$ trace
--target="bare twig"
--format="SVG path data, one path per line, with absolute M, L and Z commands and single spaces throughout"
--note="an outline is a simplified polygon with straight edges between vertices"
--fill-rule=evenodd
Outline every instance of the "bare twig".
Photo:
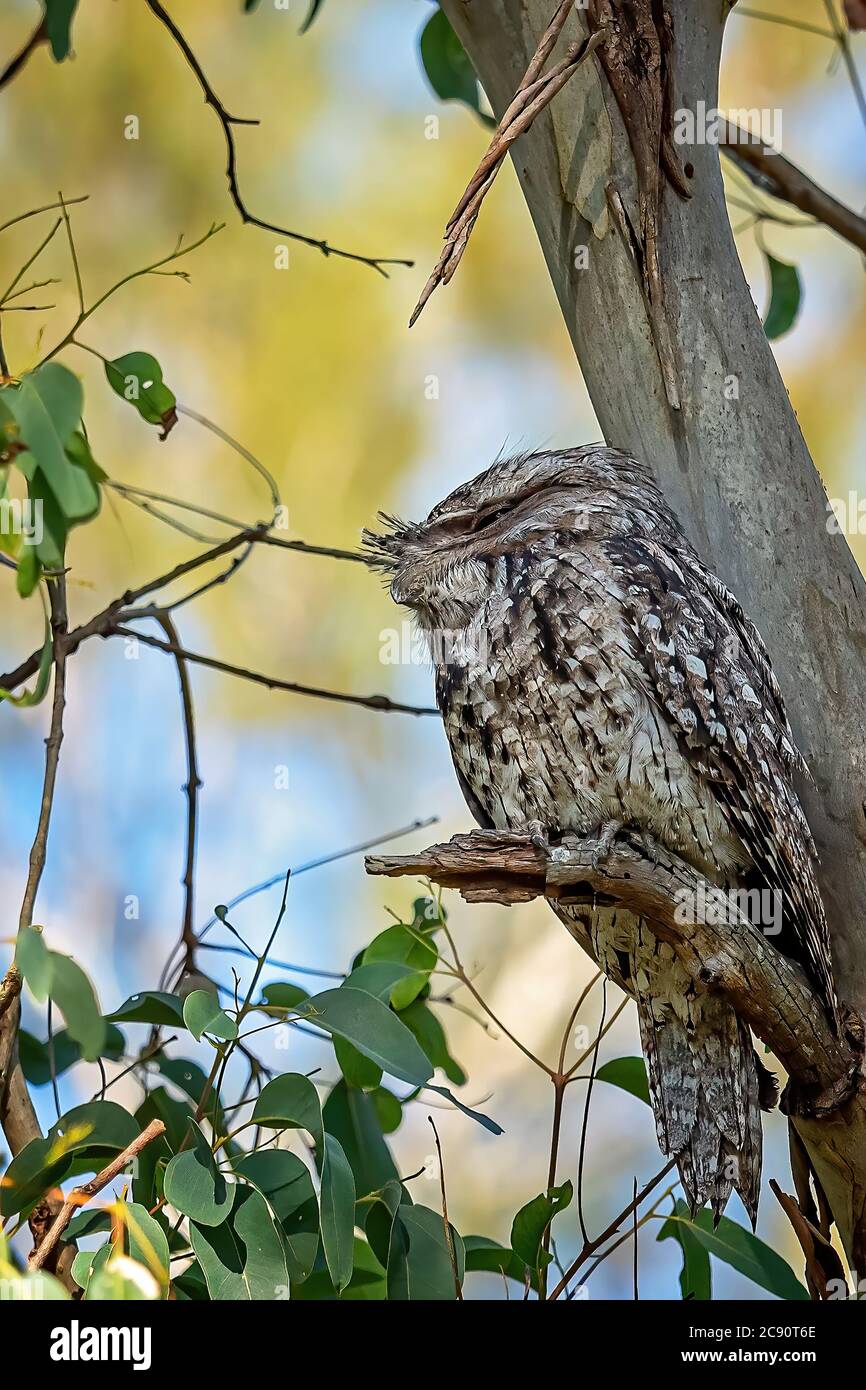
M 67 617 L 65 577 L 61 575 L 49 585 L 53 641 L 54 667 L 54 689 L 51 721 L 46 746 L 46 756 L 42 795 L 36 832 L 30 853 L 28 874 L 19 919 L 19 929 L 31 926 L 34 906 L 46 859 L 48 835 L 54 799 L 58 766 L 63 735 L 63 719 L 65 707 L 67 642 Z
M 782 155 L 755 136 L 732 123 L 726 123 L 722 128 L 720 144 L 723 153 L 763 191 L 798 208 L 835 232 L 866 254 L 866 220 L 828 193 Z
M 182 653 L 177 630 L 173 621 L 167 612 L 162 612 L 157 619 L 174 651 L 176 667 L 180 689 L 187 767 L 187 780 L 183 788 L 187 803 L 187 819 L 183 878 L 184 900 L 181 934 L 181 943 L 183 950 L 183 971 L 194 969 L 196 940 L 194 925 L 194 885 L 198 816 L 198 792 L 202 785 L 198 768 L 193 702 L 186 657 Z
M 206 655 L 192 652 L 180 646 L 174 641 L 163 641 L 150 635 L 132 630 L 115 621 L 111 630 L 118 635 L 135 638 L 145 644 L 191 662 L 273 689 L 320 699 L 353 704 L 381 712 L 392 712 L 416 715 L 435 715 L 439 713 L 435 708 L 407 705 L 392 701 L 388 697 L 376 694 L 368 696 L 337 692 L 322 688 L 308 686 L 271 677 Z M 142 616 L 131 612 L 126 618 Z
M 585 1243 L 582 1249 L 548 1297 L 548 1301 L 554 1301 L 566 1290 L 569 1283 L 581 1266 L 609 1239 L 617 1234 L 623 1222 L 628 1219 L 650 1193 L 674 1167 L 676 1160 L 672 1158 L 640 1191 L 598 1237 Z
M 214 91 L 189 43 L 159 0 L 145 0 L 145 4 L 154 16 L 166 29 L 194 75 L 203 93 L 205 101 L 214 111 L 224 135 L 227 156 L 226 175 L 231 198 L 243 222 L 317 249 L 326 257 L 330 255 L 369 266 L 387 278 L 386 265 L 412 266 L 414 261 L 394 258 L 369 257 L 332 246 L 325 240 L 314 238 L 264 220 L 250 212 L 240 192 L 237 173 L 237 157 L 233 127 L 240 125 L 258 125 L 258 119 L 237 117 L 229 113 Z
M 541 70 L 553 48 L 573 5 L 572 0 L 563 0 L 544 34 L 512 101 L 497 126 L 487 151 L 471 179 L 447 226 L 443 249 L 409 320 L 410 327 L 414 324 L 437 286 L 450 281 L 461 260 L 484 199 L 491 187 L 510 147 L 532 124 L 536 117 L 562 88 L 585 60 L 605 39 L 604 31 L 600 30 L 581 42 L 570 46 L 564 58 L 542 77 Z
M 452 1269 L 455 1287 L 455 1293 L 457 1301 L 463 1301 L 463 1296 L 452 1233 L 448 1215 L 443 1156 L 440 1140 L 436 1126 L 432 1116 L 428 1115 L 428 1120 L 433 1130 L 439 1164 L 440 1187 L 445 1238 Z
M 87 1183 L 75 1189 L 69 1194 L 46 1235 L 37 1248 L 30 1255 L 28 1263 L 30 1269 L 42 1268 L 74 1215 L 78 1211 L 115 1178 L 152 1142 L 165 1134 L 165 1124 L 160 1120 L 154 1119 L 129 1145 Z
M 271 545 L 300 552 L 356 561 L 360 558 L 353 552 L 315 546 L 270 535 L 270 523 L 261 523 L 242 530 L 204 551 L 177 565 L 171 570 L 134 589 L 128 590 L 83 624 L 71 631 L 64 643 L 67 656 L 74 655 L 83 641 L 95 636 L 106 637 L 110 635 L 114 623 L 120 613 L 152 593 L 168 587 L 183 577 L 249 543 Z M 14 690 L 38 671 L 41 654 L 41 649 L 34 652 L 14 670 L 0 676 L 0 689 Z

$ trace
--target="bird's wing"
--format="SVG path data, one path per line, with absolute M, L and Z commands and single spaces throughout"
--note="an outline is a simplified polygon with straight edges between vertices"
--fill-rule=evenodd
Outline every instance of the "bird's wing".
M 679 731 L 684 753 L 703 776 L 712 782 L 763 883 L 783 893 L 785 932 L 779 944 L 803 964 L 835 1016 L 829 933 L 815 872 L 816 848 L 792 781 L 792 773 L 806 768 L 795 746 L 782 699 L 762 638 L 735 598 L 689 548 L 675 550 L 648 539 L 628 536 L 605 541 L 604 547 L 623 589 L 626 611 L 637 639 L 655 695 Z

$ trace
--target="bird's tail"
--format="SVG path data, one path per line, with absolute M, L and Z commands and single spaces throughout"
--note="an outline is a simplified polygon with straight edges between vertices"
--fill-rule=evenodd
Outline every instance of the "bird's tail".
M 754 1226 L 756 1220 L 761 1178 L 762 1144 L 761 1108 L 772 1108 L 775 1079 L 758 1061 L 748 1028 L 721 995 L 694 991 L 694 984 L 671 948 L 641 924 L 636 928 L 633 973 L 642 1041 L 659 1144 L 663 1152 L 676 1157 L 681 1179 L 693 1210 L 709 1201 L 717 1221 L 733 1189 L 738 1192 Z
M 694 982 L 670 945 L 661 941 L 640 918 L 612 907 L 561 906 L 556 911 L 580 940 L 590 945 L 600 965 L 624 983 L 636 997 L 651 1100 L 660 1148 L 666 1155 L 675 1156 L 685 1190 L 693 1210 L 710 1202 L 717 1220 L 733 1190 L 738 1191 L 754 1226 L 759 1198 L 762 1155 L 761 1109 L 773 1109 L 777 1096 L 776 1080 L 755 1055 L 748 1029 L 721 995 L 696 991 Z

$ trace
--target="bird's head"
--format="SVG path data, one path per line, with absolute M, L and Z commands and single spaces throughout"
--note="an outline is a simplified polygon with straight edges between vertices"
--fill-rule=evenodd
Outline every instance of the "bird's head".
M 556 536 L 562 548 L 574 548 L 600 537 L 627 533 L 639 526 L 650 531 L 667 510 L 648 469 L 623 453 L 600 446 L 573 450 L 531 453 L 498 460 L 484 472 L 455 489 L 419 523 L 411 523 L 380 513 L 381 531 L 364 530 L 362 540 L 366 562 L 387 575 L 393 600 L 414 610 L 424 627 L 445 623 L 453 628 L 469 622 L 489 591 L 495 567 L 500 561 Z

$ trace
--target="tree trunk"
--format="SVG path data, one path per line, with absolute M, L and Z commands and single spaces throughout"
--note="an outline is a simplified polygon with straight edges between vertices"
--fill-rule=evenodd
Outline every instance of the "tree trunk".
M 633 232 L 642 225 L 641 188 L 634 148 L 616 96 L 601 64 L 587 61 L 511 153 L 595 411 L 608 443 L 652 462 L 665 494 L 702 557 L 735 592 L 767 641 L 796 736 L 816 784 L 800 788 L 821 857 L 821 885 L 831 925 L 836 979 L 841 999 L 866 1015 L 866 937 L 861 920 L 866 894 L 866 747 L 859 705 L 866 678 L 866 586 L 843 536 L 828 532 L 826 494 L 805 445 L 742 272 L 725 207 L 718 148 L 707 140 L 679 148 L 693 196 L 686 198 L 662 178 L 657 255 L 664 298 L 649 309 Z M 552 0 L 440 0 L 499 116 L 513 96 L 555 7 Z M 828 1195 L 851 1262 L 862 1273 L 866 1264 L 866 1131 L 862 1094 L 834 1122 L 796 1120 Z M 670 0 L 672 109 L 696 112 L 699 101 L 714 109 L 726 5 L 720 0 Z M 645 0 L 620 8 L 592 0 L 599 13 L 612 9 L 617 39 L 627 11 L 652 21 L 661 7 Z M 570 14 L 553 60 L 584 33 L 584 14 Z

